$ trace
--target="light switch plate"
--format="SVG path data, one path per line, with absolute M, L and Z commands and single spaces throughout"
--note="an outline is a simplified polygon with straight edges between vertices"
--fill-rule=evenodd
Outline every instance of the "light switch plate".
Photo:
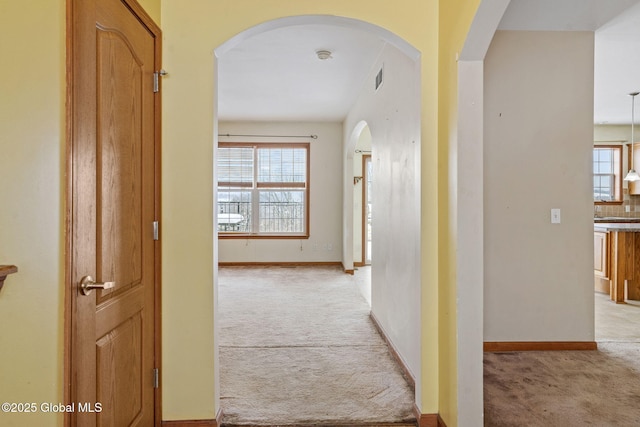
M 561 210 L 558 208 L 555 208 L 551 209 L 551 223 L 554 224 L 560 224 L 561 222 Z

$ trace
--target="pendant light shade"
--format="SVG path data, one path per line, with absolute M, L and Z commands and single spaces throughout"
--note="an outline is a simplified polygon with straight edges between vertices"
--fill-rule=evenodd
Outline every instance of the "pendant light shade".
M 632 99 L 631 116 L 631 152 L 629 161 L 630 169 L 628 173 L 624 179 L 624 181 L 629 181 L 634 182 L 640 180 L 640 176 L 635 170 L 633 166 L 633 156 L 635 138 L 634 133 L 635 117 L 635 98 L 640 92 L 629 93 Z

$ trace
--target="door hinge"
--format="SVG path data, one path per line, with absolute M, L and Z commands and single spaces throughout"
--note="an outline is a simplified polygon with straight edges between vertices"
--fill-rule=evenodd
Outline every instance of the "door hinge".
M 153 388 L 159 388 L 159 370 L 158 368 L 154 368 L 153 371 Z
M 154 221 L 153 224 L 153 240 L 157 241 L 158 239 L 159 241 L 159 223 L 158 221 Z
M 159 77 L 164 76 L 168 74 L 164 69 L 160 69 L 162 70 L 156 71 L 153 74 L 153 92 L 155 93 L 159 92 Z

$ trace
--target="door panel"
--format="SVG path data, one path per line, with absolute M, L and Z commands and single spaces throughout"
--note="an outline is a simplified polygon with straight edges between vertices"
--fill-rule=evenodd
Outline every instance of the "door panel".
M 97 383 L 99 387 L 97 391 L 97 400 L 102 403 L 104 410 L 99 416 L 101 425 L 125 426 L 135 424 L 143 417 L 144 413 L 142 405 L 143 393 L 141 385 L 143 378 L 142 367 L 140 362 L 143 349 L 140 344 L 142 333 L 142 313 L 138 311 L 135 315 L 113 329 L 96 341 L 97 355 Z
M 144 64 L 132 50 L 131 46 L 120 32 L 97 28 L 98 99 L 103 100 L 97 104 L 98 132 L 96 165 L 98 177 L 97 199 L 98 203 L 97 218 L 97 257 L 98 281 L 116 281 L 116 287 L 102 294 L 99 303 L 133 286 L 139 286 L 142 281 L 142 258 L 143 200 L 141 174 L 143 168 L 142 157 L 142 95 Z
M 101 411 L 91 412 L 78 411 L 70 415 L 72 426 L 150 426 L 156 424 L 156 396 L 153 371 L 156 366 L 156 293 L 158 282 L 156 271 L 157 249 L 152 227 L 157 215 L 156 124 L 158 111 L 153 81 L 160 30 L 145 24 L 138 14 L 139 6 L 132 0 L 72 0 L 73 28 L 72 117 L 71 165 L 70 278 L 72 286 L 71 313 L 70 402 L 101 403 Z M 78 289 L 81 278 L 91 275 L 99 282 L 115 282 L 109 289 L 97 289 L 86 296 Z

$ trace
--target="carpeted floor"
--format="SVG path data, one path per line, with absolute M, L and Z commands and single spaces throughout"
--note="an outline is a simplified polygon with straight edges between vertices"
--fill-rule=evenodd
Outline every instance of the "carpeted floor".
M 640 305 L 614 305 L 603 296 L 596 294 L 596 335 L 599 351 L 484 353 L 485 426 L 527 426 L 536 427 L 609 426 L 622 427 L 640 426 Z
M 260 268 L 254 267 L 225 267 L 219 269 L 219 284 L 221 399 L 223 412 L 223 425 L 368 425 L 397 424 L 416 425 L 412 411 L 414 396 L 369 318 L 369 307 L 357 290 L 357 277 L 347 275 L 335 267 Z

